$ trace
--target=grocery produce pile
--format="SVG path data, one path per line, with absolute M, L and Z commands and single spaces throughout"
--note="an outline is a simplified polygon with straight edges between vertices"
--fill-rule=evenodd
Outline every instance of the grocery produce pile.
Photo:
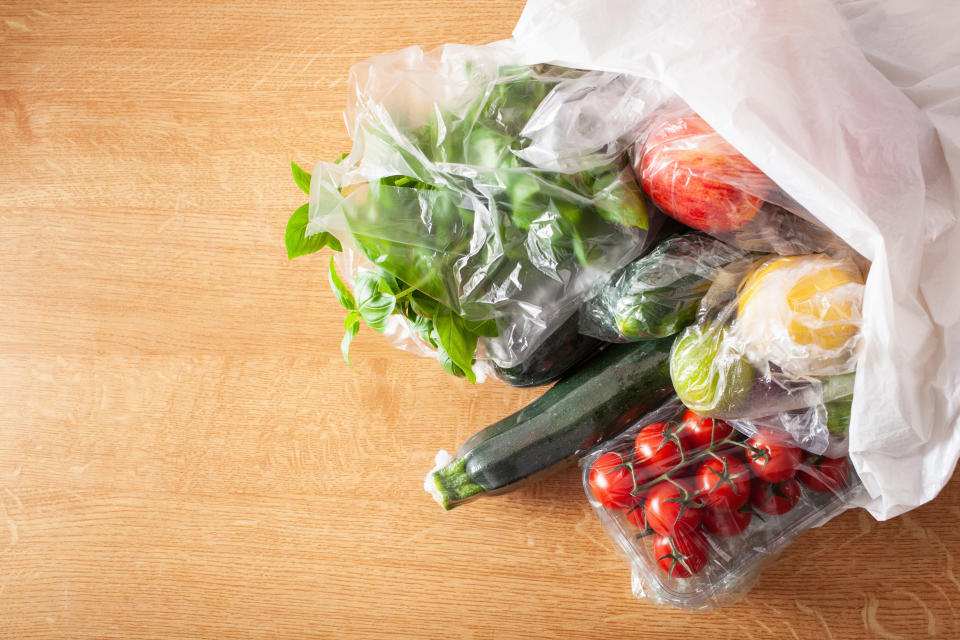
M 634 593 L 660 603 L 696 609 L 726 603 L 745 592 L 763 562 L 797 535 L 852 505 L 862 488 L 845 454 L 868 263 L 818 222 L 680 100 L 652 81 L 546 65 L 518 66 L 497 48 L 448 47 L 428 55 L 415 48 L 363 62 L 350 73 L 355 97 L 346 114 L 354 147 L 338 161 L 318 164 L 312 176 L 294 164 L 294 178 L 311 200 L 291 216 L 285 237 L 290 258 L 331 248 L 330 277 L 336 297 L 345 308 L 343 355 L 362 324 L 387 336 L 397 346 L 432 355 L 447 373 L 475 382 L 491 376 L 513 386 L 553 385 L 537 401 L 472 436 L 453 456 L 441 452 L 424 485 L 444 508 L 506 492 L 579 460 L 588 500 L 632 567 Z

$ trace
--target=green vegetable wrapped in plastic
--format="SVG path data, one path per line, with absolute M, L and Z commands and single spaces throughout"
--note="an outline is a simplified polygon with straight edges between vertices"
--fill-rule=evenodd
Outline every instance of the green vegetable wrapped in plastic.
M 287 245 L 292 257 L 324 246 L 353 246 L 379 277 L 375 287 L 378 304 L 373 312 L 348 304 L 347 336 L 355 334 L 361 320 L 381 332 L 398 316 L 418 338 L 434 346 L 445 369 L 474 381 L 474 362 L 489 357 L 498 367 L 516 367 L 575 312 L 582 302 L 611 274 L 642 253 L 652 223 L 625 153 L 628 144 L 602 128 L 586 142 L 580 140 L 575 153 L 566 148 L 563 168 L 537 166 L 523 153 L 533 142 L 524 133 L 529 122 L 541 128 L 564 111 L 566 85 L 603 85 L 609 75 L 541 65 L 536 67 L 511 65 L 510 51 L 493 45 L 485 47 L 448 46 L 427 54 L 416 47 L 374 58 L 351 69 L 354 98 L 346 115 L 355 147 L 340 163 L 318 163 L 310 182 L 310 205 L 288 229 Z
M 609 342 L 624 342 L 672 336 L 694 321 L 700 301 L 709 288 L 717 269 L 743 256 L 744 252 L 721 241 L 700 233 L 691 232 L 666 238 L 649 253 L 623 268 L 591 299 L 580 308 L 580 332 Z
M 748 434 L 762 427 L 788 435 L 797 445 L 816 453 L 840 454 L 845 444 L 859 344 L 864 275 L 857 260 L 818 254 L 792 256 L 751 256 L 735 262 L 720 271 L 700 306 L 696 323 L 686 328 L 675 340 L 671 355 L 671 377 L 678 396 L 688 408 L 704 416 L 724 419 Z

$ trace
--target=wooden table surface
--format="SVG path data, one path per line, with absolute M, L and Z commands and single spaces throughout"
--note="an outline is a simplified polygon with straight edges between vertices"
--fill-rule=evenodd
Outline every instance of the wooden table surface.
M 628 571 L 587 506 L 574 469 L 516 493 L 444 514 L 421 488 L 437 448 L 453 449 L 472 432 L 530 401 L 537 392 L 453 380 L 428 361 L 387 348 L 380 337 L 365 330 L 355 342 L 353 373 L 338 354 L 343 315 L 329 292 L 324 255 L 287 262 L 282 242 L 286 218 L 302 200 L 287 165 L 334 158 L 349 144 L 341 118 L 349 66 L 369 56 L 415 44 L 427 47 L 454 41 L 479 44 L 508 36 L 522 8 L 521 0 L 446 1 L 194 2 L 13 2 L 0 5 L 0 603 L 1 638 L 765 638 L 960 638 L 960 587 L 953 553 L 960 543 L 960 482 L 954 481 L 935 502 L 890 522 L 876 523 L 864 512 L 850 512 L 798 539 L 738 605 L 698 615 L 654 608 L 631 598 Z

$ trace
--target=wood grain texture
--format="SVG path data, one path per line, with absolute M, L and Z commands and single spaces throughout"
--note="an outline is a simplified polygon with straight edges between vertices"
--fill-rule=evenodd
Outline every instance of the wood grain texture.
M 587 507 L 574 469 L 513 494 L 444 514 L 422 490 L 422 478 L 438 448 L 452 448 L 474 431 L 536 397 L 493 383 L 474 387 L 447 377 L 431 362 L 388 349 L 367 331 L 355 341 L 356 374 L 338 356 L 342 315 L 329 291 L 322 257 L 286 261 L 281 240 L 287 215 L 303 200 L 288 174 L 288 163 L 334 158 L 348 143 L 341 117 L 349 65 L 371 55 L 415 44 L 480 43 L 507 37 L 523 6 L 520 0 L 394 2 L 330 0 L 318 2 L 7 2 L 0 6 L 0 520 L 0 638 L 690 638 L 715 628 L 718 638 L 960 638 L 960 585 L 954 565 L 960 538 L 960 482 L 954 481 L 935 502 L 888 523 L 854 511 L 802 536 L 735 607 L 698 615 L 652 608 L 631 597 L 628 572 Z

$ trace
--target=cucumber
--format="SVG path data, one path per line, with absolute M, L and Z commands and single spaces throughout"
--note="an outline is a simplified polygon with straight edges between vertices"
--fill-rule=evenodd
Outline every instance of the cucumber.
M 497 378 L 514 387 L 531 387 L 549 384 L 599 350 L 605 343 L 599 340 L 578 333 L 578 316 L 574 314 L 556 330 L 520 364 L 512 367 L 503 367 L 493 363 L 494 374 Z
M 689 232 L 664 239 L 649 253 L 624 267 L 579 310 L 581 333 L 612 342 L 626 342 L 674 335 L 694 321 L 700 301 L 709 288 L 718 269 L 744 255 L 744 252 L 710 236 L 694 232 Z
M 620 345 L 613 345 L 561 380 L 533 403 L 493 424 L 468 439 L 458 451 L 456 459 L 435 471 L 427 479 L 428 489 L 446 510 L 481 496 L 506 493 L 571 463 L 593 446 L 619 433 L 639 417 L 658 406 L 673 393 L 669 371 L 669 355 L 672 339 L 668 338 Z

